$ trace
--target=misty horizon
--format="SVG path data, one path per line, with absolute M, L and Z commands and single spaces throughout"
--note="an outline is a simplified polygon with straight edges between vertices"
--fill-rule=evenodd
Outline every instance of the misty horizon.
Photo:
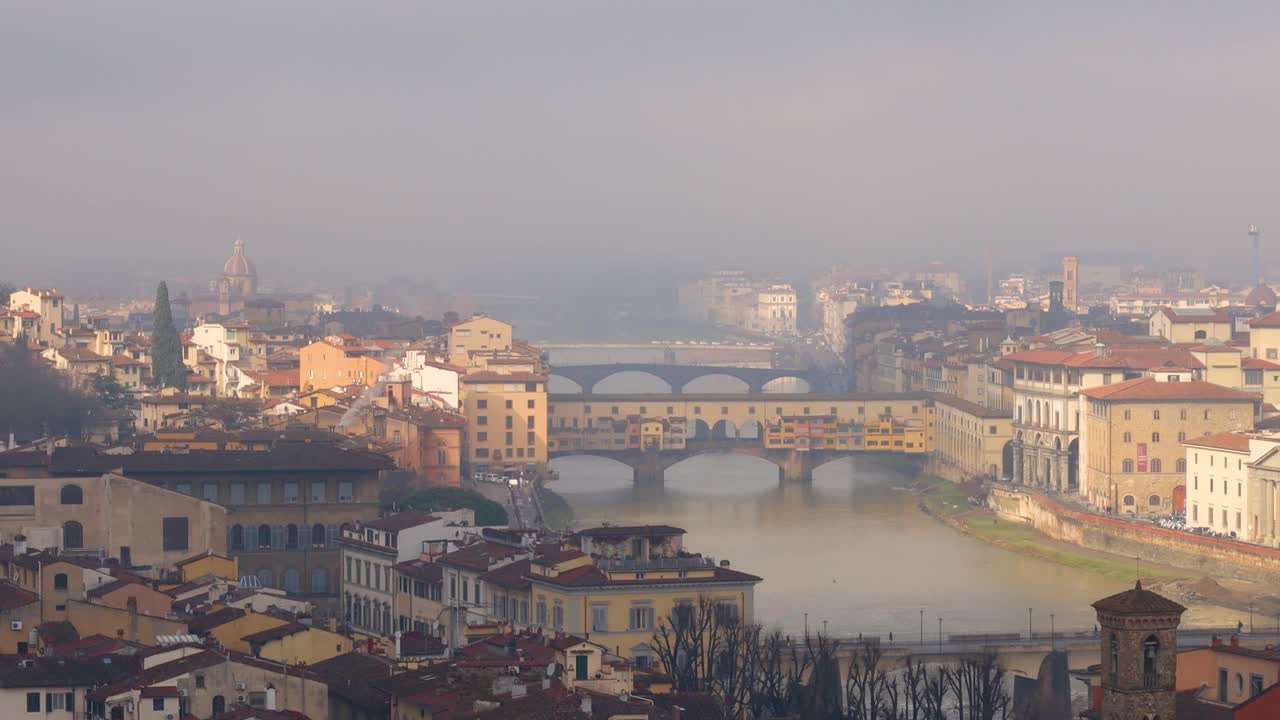
M 979 275 L 990 249 L 1000 270 L 1066 254 L 1147 256 L 1152 267 L 1195 266 L 1226 282 L 1245 278 L 1248 223 L 1280 229 L 1271 177 L 1280 149 L 1271 142 L 1280 104 L 1265 81 L 1277 53 L 1266 32 L 1280 11 L 1270 6 L 1219 8 L 1167 3 L 1150 10 L 1107 5 L 1022 8 L 993 3 L 923 9 L 748 3 L 662 3 L 607 7 L 574 1 L 487 9 L 470 3 L 382 4 L 342 10 L 307 4 L 63 8 L 26 1 L 0 9 L 0 87 L 10 112 L 0 116 L 9 170 L 0 188 L 0 233 L 6 241 L 4 280 L 39 282 L 111 274 L 131 287 L 210 278 L 240 236 L 269 285 L 282 288 L 406 275 L 446 288 L 477 282 L 519 286 L 578 273 L 653 272 L 735 267 L 798 275 L 835 262 L 908 267 L 937 257 Z

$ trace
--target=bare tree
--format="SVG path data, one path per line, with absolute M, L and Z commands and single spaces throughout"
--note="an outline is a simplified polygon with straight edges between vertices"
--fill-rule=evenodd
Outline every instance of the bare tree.
M 1010 708 L 1011 699 L 1005 688 L 1006 673 L 993 650 L 987 649 L 980 653 L 963 658 L 950 673 L 949 683 L 956 700 L 960 720 L 1004 720 Z
M 882 666 L 882 651 L 878 642 L 863 642 L 854 647 L 846 676 L 845 687 L 845 696 L 847 716 L 850 720 L 883 720 L 889 691 L 887 673 Z

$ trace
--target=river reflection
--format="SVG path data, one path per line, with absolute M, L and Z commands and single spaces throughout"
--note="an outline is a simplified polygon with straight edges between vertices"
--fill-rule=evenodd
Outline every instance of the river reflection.
M 812 484 L 779 484 L 775 467 L 758 458 L 730 454 L 698 456 L 669 469 L 663 489 L 632 487 L 630 469 L 603 458 L 571 457 L 553 461 L 561 479 L 548 486 L 572 505 L 578 526 L 608 522 L 616 524 L 672 524 L 686 529 L 685 548 L 730 561 L 733 567 L 765 578 L 756 591 L 756 617 L 760 622 L 796 633 L 802 629 L 806 611 L 811 631 L 827 620 L 832 633 L 894 635 L 905 639 L 918 636 L 923 608 L 925 637 L 937 637 L 939 616 L 943 618 L 945 632 L 1026 632 L 1030 607 L 1037 632 L 1049 630 L 1049 613 L 1055 613 L 1057 628 L 1092 629 L 1095 620 L 1090 602 L 1124 588 L 1124 583 L 1010 552 L 962 535 L 920 512 L 914 495 L 902 490 L 910 477 L 866 458 L 845 458 L 818 468 Z

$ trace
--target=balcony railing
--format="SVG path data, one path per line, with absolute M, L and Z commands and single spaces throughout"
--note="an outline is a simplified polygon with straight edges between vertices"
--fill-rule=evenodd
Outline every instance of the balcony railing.
M 601 570 L 634 571 L 673 570 L 711 568 L 717 566 L 713 558 L 703 556 L 697 557 L 638 559 L 627 558 L 623 559 L 604 558 L 597 561 Z
M 1143 677 L 1143 685 L 1145 689 L 1153 689 L 1158 687 L 1158 677 L 1156 673 L 1146 672 Z

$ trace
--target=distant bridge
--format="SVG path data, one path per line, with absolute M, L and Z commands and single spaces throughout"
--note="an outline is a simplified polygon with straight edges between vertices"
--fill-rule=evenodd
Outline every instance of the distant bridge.
M 781 481 L 810 481 L 815 469 L 837 458 L 858 454 L 926 457 L 932 445 L 933 400 L 924 393 L 855 395 L 758 393 L 754 394 L 621 394 L 599 395 L 559 394 L 550 395 L 548 441 L 550 459 L 588 455 L 610 458 L 631 468 L 638 484 L 661 484 L 667 468 L 698 455 L 731 453 L 759 457 L 777 466 Z
M 684 393 L 690 383 L 701 378 L 723 376 L 741 381 L 748 393 L 762 393 L 771 390 L 770 385 L 779 386 L 778 380 L 792 379 L 803 383 L 804 392 L 821 390 L 822 376 L 814 377 L 802 371 L 782 369 L 718 366 L 698 366 L 645 363 L 619 363 L 600 365 L 582 365 L 554 367 L 550 370 L 551 377 L 558 377 L 574 382 L 584 395 L 594 393 L 597 384 L 606 379 L 625 373 L 651 376 L 667 384 L 668 392 L 675 394 Z

